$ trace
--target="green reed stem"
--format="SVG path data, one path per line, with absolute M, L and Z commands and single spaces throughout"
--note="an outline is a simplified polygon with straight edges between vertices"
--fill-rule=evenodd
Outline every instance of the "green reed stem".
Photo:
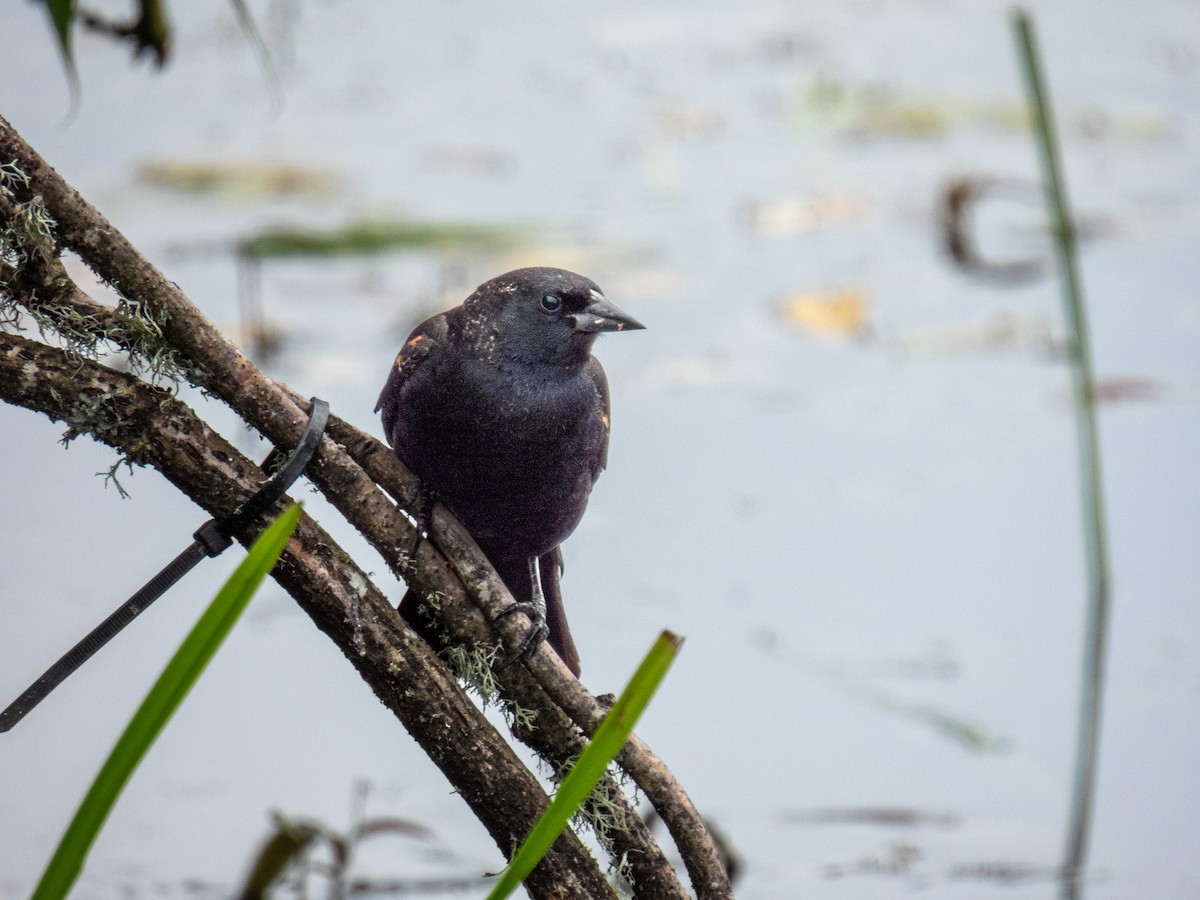
M 1017 8 L 1012 16 L 1041 164 L 1048 207 L 1055 241 L 1065 314 L 1073 385 L 1088 584 L 1088 599 L 1076 759 L 1066 845 L 1063 860 L 1063 896 L 1075 897 L 1085 861 L 1093 802 L 1110 604 L 1110 570 L 1096 412 L 1096 395 L 1082 287 L 1078 270 L 1076 234 L 1068 203 L 1055 124 L 1044 83 L 1032 21 L 1027 13 Z

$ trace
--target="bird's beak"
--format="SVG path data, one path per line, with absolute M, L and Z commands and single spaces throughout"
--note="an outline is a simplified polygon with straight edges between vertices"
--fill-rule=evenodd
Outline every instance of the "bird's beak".
M 607 301 L 605 297 L 594 289 L 591 293 L 591 300 L 581 312 L 568 317 L 574 331 L 584 333 L 594 333 L 644 329 L 645 326 Z

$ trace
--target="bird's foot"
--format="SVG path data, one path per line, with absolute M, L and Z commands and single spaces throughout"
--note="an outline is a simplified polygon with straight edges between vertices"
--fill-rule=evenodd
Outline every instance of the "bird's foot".
M 522 658 L 535 652 L 548 637 L 549 631 L 545 615 L 545 607 L 534 602 L 516 602 L 500 613 L 496 620 L 517 613 L 525 613 L 533 625 L 525 636 L 498 666 L 500 670 L 506 669 Z
M 510 666 L 519 659 L 535 652 L 550 634 L 546 619 L 546 603 L 540 576 L 539 558 L 535 556 L 529 559 L 529 570 L 532 600 L 524 602 L 516 602 L 499 614 L 498 619 L 520 612 L 525 613 L 531 621 L 532 627 L 528 633 L 500 665 L 501 670 Z
M 423 540 L 428 538 L 432 522 L 433 506 L 437 498 L 436 493 L 422 478 L 416 478 L 417 492 L 415 510 L 404 510 L 413 521 L 416 533 L 412 548 L 408 555 L 414 562 Z

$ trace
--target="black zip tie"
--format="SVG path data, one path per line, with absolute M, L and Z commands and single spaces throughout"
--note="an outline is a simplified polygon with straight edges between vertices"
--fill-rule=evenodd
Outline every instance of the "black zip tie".
M 329 416 L 329 404 L 314 396 L 309 420 L 302 438 L 283 466 L 268 478 L 258 491 L 229 516 L 204 523 L 194 534 L 194 542 L 60 659 L 0 714 L 0 733 L 7 732 L 67 678 L 204 558 L 217 556 L 231 545 L 234 533 L 274 505 L 287 491 L 304 470 L 318 447 Z M 264 470 L 268 469 L 279 454 L 274 448 L 261 465 Z

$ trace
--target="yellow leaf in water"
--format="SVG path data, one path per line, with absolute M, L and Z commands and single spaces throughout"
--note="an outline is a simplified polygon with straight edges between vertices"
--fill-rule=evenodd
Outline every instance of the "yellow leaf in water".
M 864 333 L 869 327 L 869 301 L 864 291 L 855 289 L 802 291 L 786 298 L 779 304 L 778 312 L 785 321 L 817 335 L 827 337 L 852 337 Z
M 334 192 L 336 180 L 332 173 L 283 164 L 230 161 L 200 161 L 163 159 L 140 164 L 138 171 L 139 178 L 144 182 L 186 193 L 205 194 L 223 194 L 228 196 L 249 198 L 273 195 L 303 195 L 328 196 Z

